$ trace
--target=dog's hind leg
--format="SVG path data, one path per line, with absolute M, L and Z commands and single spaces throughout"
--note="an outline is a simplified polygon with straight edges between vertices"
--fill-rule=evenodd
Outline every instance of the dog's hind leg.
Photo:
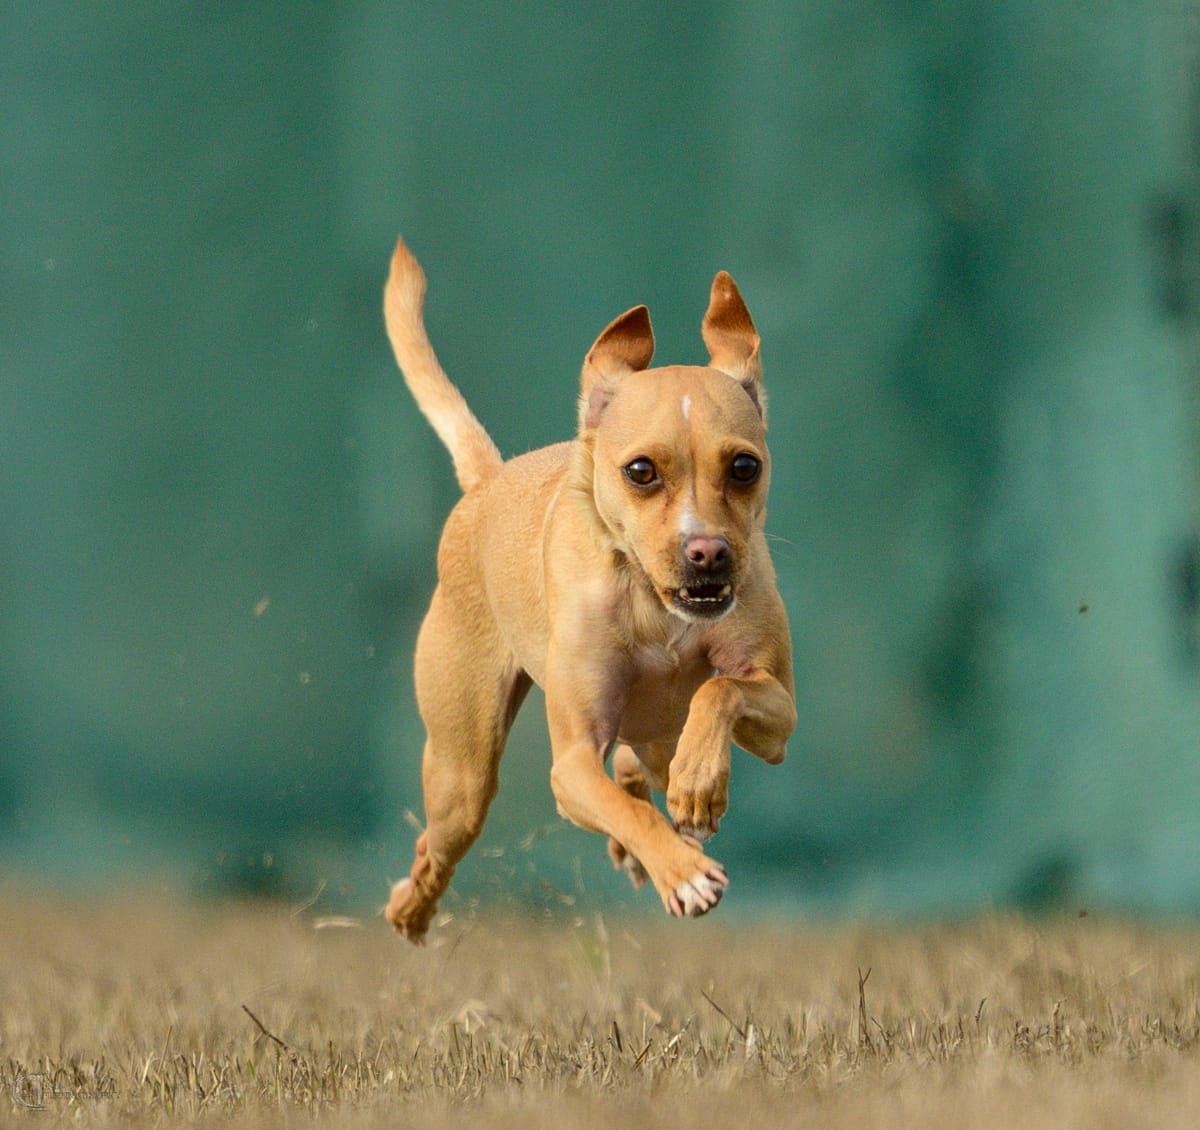
M 612 772 L 614 780 L 626 792 L 649 803 L 652 797 L 651 786 L 647 778 L 643 764 L 633 749 L 627 745 L 619 744 L 615 748 L 612 758 Z M 616 838 L 608 837 L 608 852 L 615 868 L 626 873 L 635 889 L 640 889 L 649 877 L 640 861 L 634 856 Z
M 475 618 L 470 625 L 457 621 L 440 593 L 436 593 L 418 641 L 416 668 L 417 698 L 428 733 L 421 766 L 427 827 L 418 839 L 410 876 L 394 885 L 385 914 L 392 927 L 412 942 L 421 942 L 458 863 L 482 831 L 488 808 L 498 788 L 498 768 L 508 731 L 531 683 L 527 675 L 515 667 L 503 646 L 489 636 L 489 625 Z
M 670 740 L 639 745 L 635 748 L 625 744 L 617 744 L 612 756 L 612 774 L 615 781 L 625 792 L 634 797 L 652 803 L 652 790 L 666 792 L 670 764 L 676 752 L 676 741 Z M 643 864 L 615 838 L 610 837 L 608 843 L 609 854 L 615 868 L 625 871 L 636 889 L 640 889 L 649 876 Z

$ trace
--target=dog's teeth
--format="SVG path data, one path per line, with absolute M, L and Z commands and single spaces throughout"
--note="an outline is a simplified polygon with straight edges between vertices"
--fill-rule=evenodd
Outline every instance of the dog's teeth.
M 696 603 L 718 603 L 728 598 L 732 591 L 731 585 L 725 583 L 714 593 L 700 591 L 694 588 L 686 588 L 680 591 L 686 599 Z

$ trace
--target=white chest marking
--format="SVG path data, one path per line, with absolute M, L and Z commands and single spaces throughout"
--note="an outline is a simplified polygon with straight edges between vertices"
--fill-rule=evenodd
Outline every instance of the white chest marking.
M 682 397 L 681 406 L 682 415 L 685 421 L 689 419 L 691 403 L 690 395 L 686 394 Z

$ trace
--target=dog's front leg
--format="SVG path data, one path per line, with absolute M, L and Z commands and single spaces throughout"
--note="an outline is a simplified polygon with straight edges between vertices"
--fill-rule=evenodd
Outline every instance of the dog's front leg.
M 797 721 L 794 700 L 784 685 L 768 671 L 757 671 L 741 677 L 718 675 L 701 684 L 696 692 L 670 768 L 667 801 L 668 810 L 679 831 L 702 841 L 718 829 L 720 818 L 727 808 L 731 740 L 771 765 L 783 761 L 787 741 Z
M 716 906 L 729 882 L 722 865 L 704 855 L 697 842 L 677 834 L 653 804 L 620 788 L 604 771 L 603 758 L 615 726 L 587 716 L 571 699 L 560 699 L 550 678 L 545 692 L 553 755 L 551 783 L 559 813 L 580 827 L 607 835 L 625 847 L 643 865 L 669 913 L 696 918 Z

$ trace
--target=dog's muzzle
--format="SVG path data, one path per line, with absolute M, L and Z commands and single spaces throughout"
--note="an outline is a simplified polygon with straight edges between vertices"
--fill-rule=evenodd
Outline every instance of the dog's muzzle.
M 690 618 L 716 618 L 728 611 L 733 605 L 733 551 L 727 539 L 722 535 L 694 534 L 687 538 L 682 547 L 685 584 L 670 593 L 673 606 Z

